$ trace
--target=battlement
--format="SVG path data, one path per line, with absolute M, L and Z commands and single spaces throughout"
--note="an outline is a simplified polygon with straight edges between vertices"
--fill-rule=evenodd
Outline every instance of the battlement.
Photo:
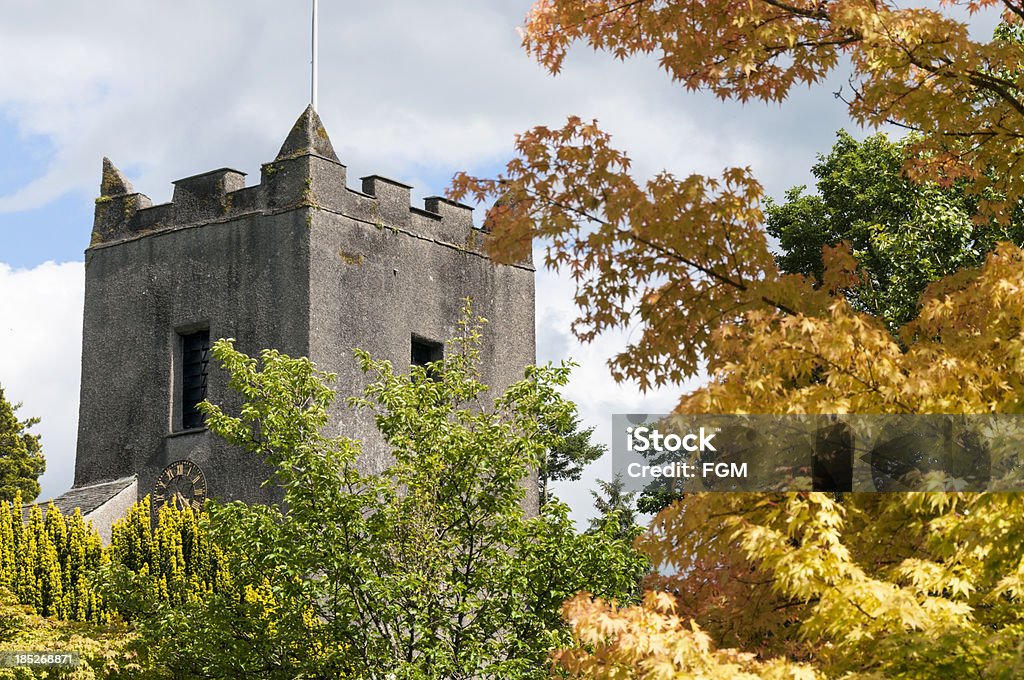
M 347 187 L 347 168 L 338 158 L 320 118 L 311 106 L 306 108 L 293 127 L 275 159 L 262 166 L 260 184 L 245 186 L 245 173 L 228 168 L 214 170 L 175 181 L 172 201 L 155 206 L 146 195 L 136 192 L 129 181 L 108 159 L 104 158 L 100 195 L 96 203 L 91 249 L 179 229 L 224 222 L 254 214 L 272 214 L 301 209 L 328 211 L 380 227 L 482 253 L 482 232 L 473 225 L 471 207 L 437 196 L 425 198 L 422 209 L 411 205 L 411 186 L 376 174 L 361 178 L 361 191 Z

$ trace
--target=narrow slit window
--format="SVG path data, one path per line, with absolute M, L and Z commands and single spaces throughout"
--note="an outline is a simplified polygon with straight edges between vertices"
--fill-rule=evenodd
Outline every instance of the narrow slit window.
M 182 372 L 181 387 L 182 425 L 183 429 L 195 429 L 203 426 L 205 417 L 197 408 L 198 404 L 206 399 L 210 343 L 208 330 L 182 335 Z
M 443 344 L 413 336 L 411 343 L 411 364 L 419 366 L 427 366 L 428 364 L 442 360 L 443 356 Z

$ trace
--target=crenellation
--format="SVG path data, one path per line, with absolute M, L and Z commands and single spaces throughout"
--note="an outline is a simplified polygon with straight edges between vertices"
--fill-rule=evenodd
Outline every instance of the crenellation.
M 302 200 L 302 196 L 306 188 L 305 180 L 308 175 L 308 163 L 304 163 L 302 157 L 292 159 L 278 160 L 261 165 L 261 185 L 264 191 L 265 208 L 275 209 L 297 204 Z
M 337 161 L 317 156 L 308 156 L 309 172 L 306 184 L 308 191 L 306 195 L 310 205 L 340 212 L 346 212 L 353 197 L 347 187 L 347 171 L 346 166 Z
M 128 229 L 128 224 L 139 210 L 153 204 L 147 196 L 136 192 L 125 176 L 112 162 L 109 158 L 103 157 L 102 164 L 100 195 L 95 201 L 94 222 L 91 238 L 91 245 L 124 237 Z
M 245 173 L 228 168 L 222 168 L 175 181 L 172 202 L 174 206 L 174 219 L 179 224 L 188 224 L 223 215 L 228 212 L 226 198 L 229 193 L 245 188 Z
M 408 211 L 412 219 L 410 224 L 413 231 L 425 235 L 430 234 L 431 236 L 438 231 L 435 224 L 443 219 L 440 214 L 421 208 L 414 206 L 409 206 Z
M 245 173 L 229 168 L 220 168 L 174 181 L 172 201 L 154 207 L 148 197 L 135 193 L 129 181 L 108 159 L 104 158 L 100 197 L 97 201 L 92 246 L 152 233 L 222 221 L 251 213 L 277 212 L 302 208 L 323 209 L 380 227 L 404 231 L 412 235 L 449 244 L 462 249 L 483 252 L 479 231 L 473 225 L 473 208 L 440 196 L 426 197 L 421 208 L 411 204 L 412 186 L 377 174 L 361 177 L 361 190 L 347 187 L 347 168 L 338 159 L 317 114 L 308 107 L 296 122 L 274 161 L 261 165 L 260 184 L 245 187 Z
M 379 226 L 383 226 L 385 222 L 380 213 L 380 207 L 378 199 L 374 196 L 350 187 L 347 190 L 345 214 L 359 221 Z
M 138 233 L 169 228 L 174 225 L 175 210 L 172 203 L 163 203 L 165 204 L 152 205 L 144 209 L 139 210 L 130 224 L 130 231 L 134 233 Z
M 440 240 L 452 243 L 460 244 L 466 241 L 468 235 L 473 228 L 472 208 L 465 205 L 440 196 L 431 196 L 424 199 L 424 208 L 427 212 L 439 215 L 441 220 L 433 223 L 434 233 L 430 235 Z
M 228 211 L 231 214 L 241 214 L 251 212 L 258 210 L 263 207 L 262 192 L 263 187 L 261 184 L 243 188 L 232 192 L 226 196 Z
M 262 184 L 265 190 L 266 207 L 272 209 L 303 206 L 321 207 L 339 211 L 344 210 L 346 199 L 346 168 L 343 164 L 316 155 L 307 155 L 291 158 L 279 159 L 262 166 Z
M 410 222 L 411 186 L 379 175 L 371 175 L 361 178 L 363 192 L 376 198 L 377 218 L 382 222 L 398 227 L 408 227 Z
M 94 222 L 91 240 L 91 245 L 127 237 L 130 231 L 130 224 L 140 210 L 148 209 L 152 204 L 151 200 L 143 194 L 136 193 L 113 196 L 101 196 L 95 201 Z

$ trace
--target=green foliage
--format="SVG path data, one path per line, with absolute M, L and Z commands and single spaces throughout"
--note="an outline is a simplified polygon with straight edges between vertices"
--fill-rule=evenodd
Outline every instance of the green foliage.
M 641 493 L 637 500 L 637 508 L 640 512 L 648 514 L 656 514 L 676 501 L 682 499 L 682 494 L 666 487 L 653 489 L 645 488 Z
M 159 605 L 159 614 L 141 622 L 142 635 L 156 661 L 178 677 L 236 678 L 355 677 L 425 678 L 547 678 L 548 652 L 569 639 L 559 610 L 564 599 L 582 589 L 619 600 L 631 590 L 646 563 L 609 529 L 576 536 L 564 505 L 551 502 L 537 517 L 525 512 L 525 481 L 557 438 L 549 424 L 567 428 L 575 409 L 557 394 L 569 375 L 566 367 L 527 368 L 525 378 L 486 405 L 486 388 L 477 377 L 479 331 L 467 320 L 444 361 L 403 372 L 360 351 L 356 357 L 370 381 L 362 397 L 351 400 L 354 407 L 371 410 L 392 454 L 391 464 L 379 475 L 363 475 L 355 464 L 360 451 L 356 441 L 323 435 L 333 376 L 319 372 L 308 359 L 294 359 L 268 349 L 256 360 L 235 350 L 230 340 L 216 342 L 212 353 L 231 374 L 231 384 L 246 400 L 236 416 L 205 403 L 209 429 L 273 464 L 285 498 L 280 506 L 215 505 L 210 508 L 211 528 L 219 543 L 229 546 L 231 585 L 185 606 Z
M 111 535 L 111 544 L 106 552 L 109 564 L 103 572 L 103 593 L 110 599 L 109 608 L 127 620 L 136 620 L 147 616 L 162 605 L 174 607 L 196 602 L 217 590 L 228 588 L 231 580 L 227 568 L 227 560 L 220 549 L 213 543 L 208 533 L 205 516 L 196 514 L 190 507 L 180 508 L 168 503 L 159 509 L 155 526 L 152 521 L 150 498 L 146 498 L 131 508 L 125 517 L 114 523 Z
M 38 418 L 30 418 L 20 422 L 14 415 L 20 404 L 12 404 L 6 400 L 2 387 L 0 387 L 0 501 L 12 502 L 17 494 L 29 501 L 33 500 L 41 493 L 38 479 L 45 470 L 45 461 L 41 452 L 39 436 L 26 432 L 30 427 L 39 422 Z
M 575 414 L 554 424 L 551 431 L 558 438 L 541 460 L 538 469 L 539 494 L 541 506 L 552 499 L 550 483 L 556 481 L 579 480 L 586 465 L 598 459 L 607 450 L 604 445 L 591 443 L 594 427 L 581 430 L 579 417 Z
M 596 480 L 600 490 L 592 490 L 591 494 L 594 499 L 594 505 L 600 515 L 590 520 L 590 532 L 597 531 L 607 526 L 613 535 L 627 542 L 632 542 L 642 531 L 636 520 L 636 510 L 634 506 L 638 492 L 625 492 L 621 474 L 616 474 L 612 481 Z
M 805 186 L 790 188 L 781 204 L 766 200 L 767 232 L 778 239 L 783 252 L 777 259 L 782 272 L 811 275 L 821 284 L 824 268 L 822 249 L 848 240 L 867 279 L 844 292 L 856 309 L 881 317 L 892 330 L 916 317 L 919 297 L 928 284 L 962 268 L 980 265 L 999 240 L 1024 243 L 1024 224 L 1017 210 L 1008 225 L 997 224 L 994 220 L 976 226 L 971 218 L 977 213 L 977 199 L 968 195 L 960 184 L 945 189 L 933 183 L 914 183 L 903 172 L 914 137 L 895 141 L 880 133 L 859 142 L 842 130 L 828 155 L 821 156 L 811 170 L 816 180 L 817 194 L 805 194 Z
M 190 509 L 162 508 L 156 526 L 152 526 L 148 497 L 136 505 L 113 526 L 111 546 L 104 547 L 95 529 L 83 519 L 79 510 L 66 517 L 51 503 L 45 512 L 37 504 L 25 512 L 19 495 L 10 503 L 0 503 L 0 590 L 8 591 L 31 612 L 54 619 L 105 624 L 116 618 L 133 619 L 162 602 L 174 605 L 195 601 L 230 582 L 222 552 L 211 543 L 202 520 Z
M 231 581 L 221 551 L 211 542 L 203 522 L 190 508 L 162 507 L 156 525 L 152 524 L 148 497 L 134 506 L 113 528 L 111 546 L 104 547 L 95 529 L 83 519 L 79 510 L 66 517 L 51 503 L 44 512 L 38 504 L 25 510 L 18 494 L 11 503 L 0 503 L 0 650 L 73 651 L 80 653 L 83 662 L 74 669 L 0 669 L 0 680 L 28 678 L 131 678 L 154 677 L 145 645 L 141 646 L 131 624 L 162 606 L 187 606 L 219 589 L 228 589 Z
M 99 597 L 91 586 L 96 570 L 104 559 L 100 539 L 91 526 L 85 523 L 78 511 L 66 518 L 51 504 L 44 513 L 40 506 L 32 506 L 27 513 L 27 521 L 22 521 L 24 512 L 20 496 L 16 496 L 13 503 L 0 503 L 0 588 L 14 594 L 20 604 L 29 606 L 36 613 L 61 619 L 99 622 L 107 619 Z

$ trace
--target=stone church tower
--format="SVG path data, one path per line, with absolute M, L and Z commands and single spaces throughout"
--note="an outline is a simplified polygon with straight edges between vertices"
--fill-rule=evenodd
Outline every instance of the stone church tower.
M 227 375 L 209 359 L 209 345 L 218 338 L 234 337 L 240 350 L 253 355 L 265 347 L 312 359 L 320 369 L 338 373 L 338 394 L 330 427 L 364 441 L 364 465 L 370 472 L 386 464 L 386 452 L 369 415 L 346 409 L 344 396 L 361 392 L 365 379 L 353 360 L 352 348 L 359 347 L 398 366 L 429 361 L 444 356 L 444 342 L 454 334 L 464 298 L 473 299 L 474 311 L 487 318 L 482 349 L 484 382 L 500 390 L 521 377 L 523 367 L 535 361 L 534 316 L 534 272 L 531 264 L 497 265 L 483 253 L 481 232 L 473 226 L 470 208 L 440 197 L 426 198 L 424 208 L 410 207 L 410 186 L 376 175 L 361 178 L 360 189 L 348 188 L 346 173 L 316 112 L 309 106 L 298 119 L 273 162 L 262 165 L 261 183 L 246 187 L 244 173 L 224 168 L 177 180 L 171 203 L 153 205 L 105 158 L 91 241 L 87 254 L 80 414 L 74 488 L 56 501 L 64 509 L 78 506 L 103 530 L 132 503 L 150 493 L 161 499 L 179 493 L 264 503 L 280 497 L 279 489 L 260 486 L 271 471 L 250 455 L 224 443 L 205 429 L 194 405 L 205 398 L 233 409 L 239 400 L 227 389 Z

